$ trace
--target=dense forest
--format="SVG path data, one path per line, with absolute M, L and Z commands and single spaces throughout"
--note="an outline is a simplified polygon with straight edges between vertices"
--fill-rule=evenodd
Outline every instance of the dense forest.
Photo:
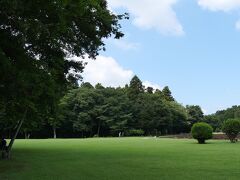
M 195 122 L 206 122 L 213 126 L 215 131 L 220 131 L 222 124 L 226 119 L 240 117 L 240 107 L 234 106 L 226 110 L 219 111 L 214 114 L 204 116 L 200 106 L 188 105 L 186 107 L 177 102 L 172 95 L 169 87 L 165 87 L 161 90 L 150 87 L 144 87 L 140 79 L 135 75 L 128 85 L 122 88 L 104 87 L 100 84 L 94 86 L 87 82 L 83 83 L 79 86 L 75 86 L 71 85 L 59 102 L 53 105 L 53 109 L 50 108 L 46 115 L 39 112 L 38 116 L 28 115 L 24 123 L 20 133 L 20 137 L 25 138 L 74 137 L 88 137 L 125 136 L 138 136 L 143 135 L 150 136 L 155 136 L 171 134 L 188 133 Z M 4 133 L 7 136 L 12 133 L 5 126 Z M 3 123 L 0 127 L 4 127 Z

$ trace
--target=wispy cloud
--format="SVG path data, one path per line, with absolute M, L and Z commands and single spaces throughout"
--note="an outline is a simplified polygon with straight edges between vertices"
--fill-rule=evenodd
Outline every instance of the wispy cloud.
M 114 58 L 110 57 L 102 56 L 98 56 L 95 60 L 87 58 L 83 59 L 79 58 L 75 58 L 75 60 L 77 60 L 87 62 L 87 64 L 82 75 L 84 83 L 85 82 L 89 82 L 94 85 L 95 85 L 100 82 L 103 86 L 118 87 L 122 87 L 129 83 L 134 74 L 133 71 L 127 69 L 123 67 L 119 64 L 117 62 Z
M 238 20 L 235 24 L 235 28 L 239 31 L 240 31 L 240 20 Z
M 143 85 L 146 87 L 144 88 L 151 87 L 155 90 L 157 89 L 161 90 L 163 88 L 161 86 L 155 83 L 153 83 L 149 81 L 143 81 Z
M 222 11 L 227 12 L 238 9 L 240 8 L 240 0 L 198 0 L 198 2 L 199 6 L 200 6 L 206 9 L 213 11 Z
M 198 5 L 204 9 L 206 9 L 214 12 L 218 11 L 229 12 L 235 11 L 239 12 L 240 10 L 240 0 L 198 0 Z M 235 28 L 238 30 L 240 30 L 240 20 L 238 20 L 235 24 Z
M 182 26 L 179 21 L 173 8 L 174 5 L 177 4 L 178 0 L 140 0 L 142 1 L 136 0 L 109 0 L 109 5 L 111 9 L 124 8 L 128 10 L 129 12 L 133 17 L 133 24 L 140 28 L 145 29 L 155 29 L 161 33 L 161 34 L 168 35 L 180 36 L 184 34 L 184 31 Z
M 140 47 L 141 46 L 140 43 L 133 42 L 129 42 L 125 37 L 124 39 L 111 39 L 107 40 L 108 43 L 112 45 L 116 46 L 116 47 L 126 51 L 133 50 L 138 50 Z

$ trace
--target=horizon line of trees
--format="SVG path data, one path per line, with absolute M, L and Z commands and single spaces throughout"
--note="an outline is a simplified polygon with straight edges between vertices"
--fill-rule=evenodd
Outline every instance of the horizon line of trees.
M 28 116 L 25 121 L 18 137 L 25 138 L 76 137 L 92 137 L 96 136 L 100 137 L 125 135 L 126 136 L 137 136 L 141 135 L 150 136 L 155 136 L 171 134 L 189 133 L 193 124 L 197 122 L 207 122 L 213 127 L 214 131 L 220 131 L 222 123 L 227 119 L 240 116 L 240 107 L 234 106 L 233 110 L 229 109 L 225 111 L 219 111 L 215 114 L 205 116 L 200 106 L 192 105 L 183 106 L 175 100 L 168 86 L 165 87 L 161 90 L 150 87 L 144 87 L 141 80 L 135 75 L 125 87 L 112 88 L 114 87 L 104 87 L 99 83 L 94 86 L 87 82 L 83 83 L 79 86 L 75 85 L 68 88 L 69 89 L 60 101 L 54 107 L 54 112 L 47 112 L 51 115 L 40 114 L 40 118 Z M 10 137 L 11 131 L 6 130 L 4 133 L 5 137 Z
M 211 125 L 214 131 L 218 132 L 222 130 L 222 125 L 225 120 L 233 118 L 240 118 L 240 106 L 234 106 L 225 110 L 218 111 L 213 114 L 205 116 L 200 106 L 196 105 L 190 105 L 184 106 L 177 102 L 172 95 L 171 91 L 167 85 L 161 90 L 150 87 L 144 87 L 141 80 L 135 75 L 129 83 L 122 87 L 112 88 L 114 87 L 104 87 L 99 83 L 94 86 L 87 82 L 85 82 L 80 85 L 72 85 L 68 87 L 68 90 L 58 103 L 54 104 L 54 110 L 47 112 L 47 116 L 43 113 L 38 113 L 39 117 L 28 115 L 26 118 L 18 137 L 23 138 L 53 138 L 60 137 L 64 138 L 71 137 L 89 137 L 124 136 L 137 136 L 141 135 L 150 136 L 156 136 L 172 134 L 189 133 L 193 124 L 197 122 L 205 122 Z M 11 130 L 6 128 L 1 130 L 4 137 L 10 138 L 12 133 Z M 0 126 L 4 128 L 4 121 L 0 121 Z

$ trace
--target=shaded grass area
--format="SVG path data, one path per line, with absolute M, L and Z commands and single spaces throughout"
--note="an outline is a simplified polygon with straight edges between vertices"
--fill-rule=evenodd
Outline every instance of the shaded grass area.
M 154 138 L 94 138 L 92 139 L 59 139 L 55 140 L 51 139 L 45 140 L 17 140 L 13 151 L 11 160 L 0 160 L 0 180 L 7 180 L 74 180 L 148 180 L 167 179 L 171 180 L 180 179 L 186 180 L 191 179 L 197 180 L 200 179 L 229 180 L 240 179 L 240 143 L 232 144 L 227 141 L 209 141 L 209 144 L 199 145 L 193 140 L 166 139 Z

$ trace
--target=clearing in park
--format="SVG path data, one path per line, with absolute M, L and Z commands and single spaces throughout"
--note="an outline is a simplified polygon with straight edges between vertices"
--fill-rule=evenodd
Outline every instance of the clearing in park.
M 240 158 L 239 154 L 240 150 L 240 143 L 232 144 L 227 141 L 221 140 L 212 140 L 203 145 L 199 145 L 193 140 L 158 138 L 147 138 L 102 138 L 80 139 L 59 139 L 55 140 L 51 139 L 41 140 L 17 140 L 14 147 L 12 159 L 8 160 L 0 161 L 0 179 L 3 180 L 49 180 L 130 180 L 160 180 L 169 179 L 173 180 L 177 179 L 192 180 L 204 179 L 213 180 L 236 180 L 240 179 Z

